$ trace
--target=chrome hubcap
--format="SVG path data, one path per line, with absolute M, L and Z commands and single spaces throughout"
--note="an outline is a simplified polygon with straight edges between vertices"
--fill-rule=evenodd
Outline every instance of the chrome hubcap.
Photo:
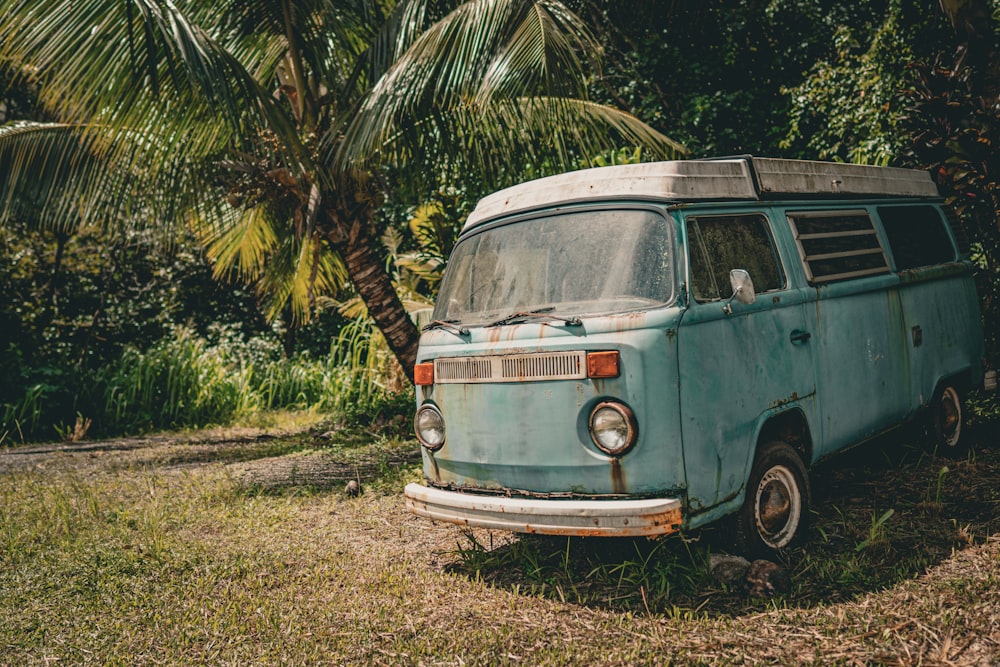
M 960 399 L 956 390 L 951 387 L 947 387 L 942 393 L 940 406 L 941 410 L 941 436 L 945 445 L 951 447 L 957 445 L 960 438 L 961 430 L 961 406 Z
M 801 500 L 800 491 L 793 472 L 785 466 L 779 465 L 768 470 L 763 476 L 756 491 L 755 518 L 759 534 L 767 545 L 772 548 L 781 548 L 790 543 L 799 524 L 801 509 Z

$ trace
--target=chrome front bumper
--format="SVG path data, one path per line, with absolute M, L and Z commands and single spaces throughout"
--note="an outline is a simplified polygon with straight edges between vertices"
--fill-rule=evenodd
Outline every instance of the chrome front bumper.
M 682 521 L 680 500 L 676 498 L 623 500 L 558 500 L 479 495 L 443 490 L 412 483 L 405 487 L 406 507 L 416 515 L 436 520 L 464 525 L 537 534 L 616 537 L 664 535 L 678 531 Z

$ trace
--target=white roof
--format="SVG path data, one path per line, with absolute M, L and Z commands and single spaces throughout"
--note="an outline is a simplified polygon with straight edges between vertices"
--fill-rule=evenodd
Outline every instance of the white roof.
M 669 161 L 595 168 L 566 173 L 522 183 L 487 196 L 481 199 L 465 224 L 466 229 L 496 217 L 543 207 L 593 200 L 625 199 L 670 201 L 755 200 L 780 196 L 853 196 L 938 197 L 938 191 L 928 172 L 918 170 L 837 163 L 767 158 L 739 157 L 714 160 Z

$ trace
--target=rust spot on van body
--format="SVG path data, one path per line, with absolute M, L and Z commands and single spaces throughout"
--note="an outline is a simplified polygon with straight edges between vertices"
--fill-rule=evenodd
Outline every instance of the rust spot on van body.
M 793 392 L 791 395 L 786 398 L 775 400 L 768 404 L 771 409 L 775 409 L 796 401 L 798 401 L 799 397 L 797 392 Z
M 611 461 L 611 477 L 613 492 L 616 494 L 626 494 L 626 484 L 624 472 L 621 466 L 621 461 L 614 457 Z
M 595 527 L 543 526 L 528 523 L 513 529 L 523 533 L 583 537 L 662 537 L 677 532 L 682 526 L 682 513 L 680 509 L 675 509 L 657 514 L 624 521 L 624 526 L 607 527 L 601 526 L 599 519 L 594 519 Z M 470 525 L 468 521 L 454 521 L 461 524 Z M 412 502 L 407 498 L 407 503 Z
M 775 400 L 769 403 L 769 409 L 776 409 L 792 403 L 797 402 L 803 399 L 811 397 L 817 393 L 814 391 L 800 397 L 797 392 L 792 392 L 792 394 L 785 398 Z
M 969 273 L 969 268 L 962 262 L 951 262 L 934 266 L 902 270 L 897 273 L 902 284 L 918 282 L 942 278 Z
M 644 327 L 647 315 L 647 311 L 636 311 L 612 316 L 611 318 L 615 332 L 620 332 L 627 331 L 632 329 Z
M 528 523 L 524 528 L 523 532 L 531 534 L 543 534 L 578 537 L 662 537 L 676 532 L 681 529 L 682 521 L 681 511 L 677 509 L 634 521 L 632 525 L 610 529 L 601 527 L 587 528 L 562 528 L 555 530 L 548 527 L 539 527 Z

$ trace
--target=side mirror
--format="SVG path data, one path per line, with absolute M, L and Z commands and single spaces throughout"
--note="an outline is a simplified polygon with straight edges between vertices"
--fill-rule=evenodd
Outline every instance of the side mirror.
M 756 299 L 755 291 L 752 279 L 749 274 L 745 269 L 732 269 L 730 273 L 730 281 L 733 293 L 723 308 L 725 314 L 732 314 L 732 309 L 731 304 L 733 300 L 745 305 L 753 304 Z
M 740 303 L 746 305 L 753 304 L 756 298 L 754 285 L 752 279 L 747 271 L 743 269 L 733 269 L 730 273 L 730 281 L 733 292 L 733 297 Z

